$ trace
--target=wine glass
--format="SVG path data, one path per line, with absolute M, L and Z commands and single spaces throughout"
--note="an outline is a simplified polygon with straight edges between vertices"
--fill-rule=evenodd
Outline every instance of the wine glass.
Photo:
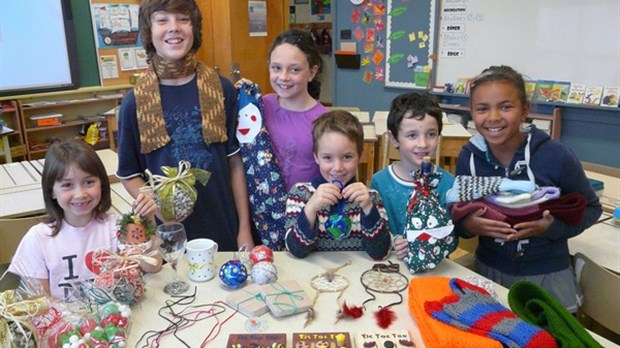
M 157 238 L 158 248 L 164 260 L 170 264 L 174 271 L 174 278 L 172 282 L 167 284 L 164 288 L 164 293 L 171 295 L 178 295 L 184 293 L 189 289 L 189 284 L 179 279 L 177 268 L 177 264 L 183 255 L 186 249 L 187 239 L 186 232 L 183 225 L 177 222 L 165 222 L 157 227 Z

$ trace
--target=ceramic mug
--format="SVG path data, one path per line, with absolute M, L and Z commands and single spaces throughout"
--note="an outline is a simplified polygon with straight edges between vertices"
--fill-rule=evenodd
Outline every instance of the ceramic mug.
M 187 253 L 186 255 L 189 263 L 189 271 L 188 278 L 193 281 L 198 282 L 208 281 L 214 277 L 216 273 L 215 258 L 215 254 L 218 250 L 218 244 L 211 239 L 203 238 L 189 240 L 186 247 Z

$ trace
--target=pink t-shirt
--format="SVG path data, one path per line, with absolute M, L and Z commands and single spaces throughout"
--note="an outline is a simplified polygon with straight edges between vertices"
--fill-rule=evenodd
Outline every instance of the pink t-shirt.
M 312 122 L 328 110 L 317 101 L 315 106 L 305 111 L 291 111 L 283 108 L 279 105 L 277 93 L 263 96 L 265 124 L 270 134 L 275 154 L 279 162 L 280 170 L 285 182 L 286 189 L 290 190 L 293 185 L 300 182 L 309 182 L 320 174 L 318 166 L 315 161 L 313 152 L 312 129 Z
M 104 221 L 93 220 L 83 227 L 73 227 L 64 221 L 61 230 L 55 237 L 51 237 L 51 228 L 44 223 L 40 223 L 32 227 L 22 239 L 12 259 L 9 271 L 18 274 L 23 277 L 29 277 L 49 280 L 51 296 L 62 299 L 72 292 L 72 283 L 93 279 L 94 275 L 86 266 L 84 260 L 87 253 L 99 249 L 118 250 L 116 231 L 117 216 L 109 213 Z

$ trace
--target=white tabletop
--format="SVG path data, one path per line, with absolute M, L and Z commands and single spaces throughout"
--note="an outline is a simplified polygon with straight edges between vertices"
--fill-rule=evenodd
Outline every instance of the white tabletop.
M 298 259 L 285 252 L 277 252 L 273 263 L 277 266 L 279 281 L 296 280 L 311 298 L 316 294 L 309 283 L 313 276 L 324 272 L 328 269 L 338 267 L 349 261 L 350 265 L 343 268 L 337 273 L 346 276 L 350 284 L 340 300 L 352 305 L 361 305 L 364 300 L 369 298 L 360 282 L 360 275 L 375 264 L 364 252 L 316 252 L 304 259 Z M 377 300 L 366 304 L 367 312 L 361 318 L 354 320 L 341 320 L 334 326 L 338 308 L 337 293 L 321 293 L 314 307 L 316 311 L 315 320 L 308 327 L 304 328 L 305 314 L 277 318 L 268 313 L 260 317 L 266 324 L 265 333 L 287 333 L 287 346 L 292 346 L 292 332 L 330 332 L 339 331 L 349 332 L 353 340 L 358 331 L 380 331 L 371 312 L 375 311 L 378 305 L 391 303 L 397 300 L 397 296 L 390 294 L 377 294 Z M 149 330 L 163 330 L 169 323 L 157 315 L 159 310 L 170 297 L 163 292 L 163 286 L 173 278 L 172 269 L 166 265 L 160 273 L 145 275 L 146 291 L 144 297 L 133 307 L 132 324 L 128 346 L 144 346 L 145 341 L 138 342 L 141 336 Z M 202 283 L 188 282 L 197 289 L 196 299 L 191 305 L 206 305 L 222 300 L 235 291 L 224 287 L 217 276 L 209 281 Z M 396 320 L 388 330 L 408 330 L 417 347 L 425 347 L 420 334 L 407 306 L 408 291 L 403 290 L 403 303 L 392 307 L 397 316 Z M 216 318 L 210 317 L 176 334 L 190 346 L 198 347 L 217 323 Z M 230 333 L 247 333 L 245 326 L 247 319 L 244 315 L 237 313 L 221 326 L 221 330 L 207 346 L 212 347 L 224 347 Z M 436 269 L 420 276 L 466 277 L 475 273 L 449 260 L 444 260 Z M 231 252 L 219 252 L 216 256 L 216 264 L 218 268 L 233 257 Z M 160 341 L 162 347 L 180 346 L 179 342 L 169 334 Z M 502 303 L 506 306 L 508 289 L 496 285 L 496 291 Z M 187 279 L 188 263 L 184 259 L 178 266 L 181 278 Z M 225 312 L 216 317 L 221 323 L 234 312 L 228 306 Z M 405 275 L 411 278 L 403 264 L 395 260 L 393 254 L 391 260 L 399 263 Z M 595 335 L 606 347 L 615 345 Z M 177 310 L 186 307 L 181 305 Z
M 569 239 L 568 241 L 570 253 L 574 255 L 575 253 L 580 252 L 584 254 L 600 265 L 620 274 L 620 226 L 611 219 L 609 219 L 595 224 L 577 236 Z

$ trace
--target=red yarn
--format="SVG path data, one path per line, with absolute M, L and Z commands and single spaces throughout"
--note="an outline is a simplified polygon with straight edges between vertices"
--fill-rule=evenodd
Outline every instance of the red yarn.
M 396 314 L 388 307 L 383 307 L 374 313 L 375 318 L 379 327 L 383 329 L 387 329 L 396 319 Z

